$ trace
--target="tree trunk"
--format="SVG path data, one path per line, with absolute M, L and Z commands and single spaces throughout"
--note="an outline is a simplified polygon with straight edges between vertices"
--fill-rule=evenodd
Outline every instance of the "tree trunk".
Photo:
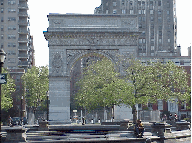
M 137 113 L 136 106 L 134 104 L 132 108 L 133 119 L 133 123 L 136 124 L 137 118 Z

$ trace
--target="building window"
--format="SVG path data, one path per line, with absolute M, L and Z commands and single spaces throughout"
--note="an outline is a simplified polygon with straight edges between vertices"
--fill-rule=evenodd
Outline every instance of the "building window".
M 151 29 L 154 29 L 154 24 L 151 24 Z
M 122 0 L 122 5 L 124 5 L 125 1 L 126 0 Z
M 8 39 L 16 39 L 16 36 L 14 35 L 8 35 Z
M 16 3 L 17 2 L 13 0 L 9 0 L 8 3 L 8 5 L 15 5 Z
M 134 14 L 133 10 L 130 10 L 130 14 Z
M 138 104 L 138 110 L 142 110 L 142 104 Z
M 167 15 L 171 14 L 170 13 L 169 9 L 168 11 L 167 9 Z
M 158 1 L 158 6 L 161 6 L 161 1 Z
M 163 51 L 163 50 L 162 46 L 159 46 L 159 51 Z
M 146 21 L 146 17 L 142 17 L 142 21 L 145 22 Z
M 1 44 L 1 48 L 4 48 L 4 46 L 5 45 Z
M 8 54 L 9 55 L 16 55 L 16 52 L 14 51 L 10 51 L 9 49 Z
M 153 10 L 150 10 L 150 14 L 153 14 Z
M 4 27 L 5 26 L 1 25 L 1 31 L 4 31 Z
M 2 16 L 1 18 L 1 22 L 4 22 L 4 18 Z
M 159 26 L 159 30 L 162 30 L 162 26 Z
M 151 46 L 151 51 L 154 51 L 154 46 Z
M 163 101 L 162 100 L 158 100 L 158 110 L 163 110 Z
M 113 2 L 113 5 L 114 7 L 117 6 L 117 2 Z
M 4 9 L 2 7 L 1 9 L 1 13 L 4 13 Z
M 170 4 L 168 0 L 167 3 L 167 8 L 170 8 Z
M 8 11 L 8 13 L 16 13 L 16 9 L 13 9 L 9 8 Z
M 184 60 L 180 60 L 180 65 L 184 65 Z
M 108 14 L 108 10 L 106 10 L 106 14 Z
M 14 17 L 8 17 L 8 21 L 16 21 L 16 18 Z
M 151 110 L 152 110 L 153 103 L 152 105 L 152 103 L 148 103 L 148 109 Z
M 168 43 L 172 42 L 170 41 L 172 40 L 168 39 Z
M 153 0 L 152 2 L 151 0 L 149 5 L 150 9 L 153 9 Z
M 143 39 L 143 43 L 145 43 L 145 39 Z
M 106 6 L 108 6 L 108 2 L 106 2 Z
M 159 31 L 159 36 L 162 36 L 162 31 Z
M 115 8 L 113 11 L 113 14 L 116 14 L 117 12 L 117 10 Z
M 139 28 L 142 28 L 142 24 L 140 23 L 138 24 Z
M 158 10 L 158 14 L 161 15 L 161 10 Z
M 142 14 L 145 14 L 145 10 L 142 10 Z
M 4 39 L 4 35 L 1 35 L 1 39 Z
M 151 17 L 151 22 L 153 22 L 154 21 L 154 17 Z
M 8 30 L 16 30 L 16 27 L 14 26 L 10 27 L 8 27 Z
M 162 39 L 159 39 L 159 44 L 161 44 L 162 43 Z
M 162 22 L 162 18 L 160 17 L 158 17 L 158 21 L 159 23 Z
M 186 102 L 184 100 L 181 104 L 181 110 L 186 110 Z
M 16 47 L 16 44 L 14 43 L 8 43 L 8 47 Z
M 15 63 L 15 59 L 13 58 L 9 58 L 8 61 L 8 63 Z
M 151 37 L 154 37 L 154 30 L 151 30 Z
M 126 10 L 124 8 L 122 11 L 122 14 L 126 14 Z

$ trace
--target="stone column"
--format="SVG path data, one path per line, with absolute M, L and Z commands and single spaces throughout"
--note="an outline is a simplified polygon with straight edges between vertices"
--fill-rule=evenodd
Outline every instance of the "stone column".
M 49 124 L 53 124 L 68 123 L 70 122 L 70 82 L 68 79 L 68 77 L 53 77 L 55 78 L 50 77 L 49 80 L 50 84 L 49 85 L 49 97 L 50 101 L 49 108 Z
M 61 46 L 50 46 L 49 65 L 49 98 L 50 102 L 49 107 L 49 124 L 55 124 L 70 123 L 70 78 L 66 73 L 66 66 L 67 68 L 66 61 L 66 50 Z

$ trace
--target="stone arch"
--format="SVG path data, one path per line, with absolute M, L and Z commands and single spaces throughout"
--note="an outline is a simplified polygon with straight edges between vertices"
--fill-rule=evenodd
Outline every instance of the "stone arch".
M 109 51 L 111 50 L 67 50 L 67 74 L 70 75 L 70 71 L 71 71 L 74 65 L 80 58 L 85 57 L 90 55 L 94 55 L 95 54 L 96 56 L 100 56 L 100 57 L 102 56 L 107 58 L 115 64 L 117 62 L 119 53 L 119 50 L 116 49 L 114 50 Z M 114 67 L 117 69 L 118 69 L 118 67 Z

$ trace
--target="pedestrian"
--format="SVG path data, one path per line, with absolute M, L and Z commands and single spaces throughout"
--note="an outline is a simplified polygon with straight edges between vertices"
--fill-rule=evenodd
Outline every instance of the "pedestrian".
M 169 119 L 171 122 L 172 118 L 172 114 L 170 114 Z
M 143 124 L 142 124 L 140 119 L 138 119 L 136 124 L 135 127 L 135 132 L 138 138 L 140 135 L 142 137 L 144 132 L 144 128 Z
M 176 123 L 178 120 L 177 114 L 175 112 L 174 119 Z
M 164 121 L 168 120 L 167 119 L 166 113 L 165 115 L 164 113 L 163 120 Z
M 12 119 L 10 115 L 8 117 L 8 126 L 12 126 Z

